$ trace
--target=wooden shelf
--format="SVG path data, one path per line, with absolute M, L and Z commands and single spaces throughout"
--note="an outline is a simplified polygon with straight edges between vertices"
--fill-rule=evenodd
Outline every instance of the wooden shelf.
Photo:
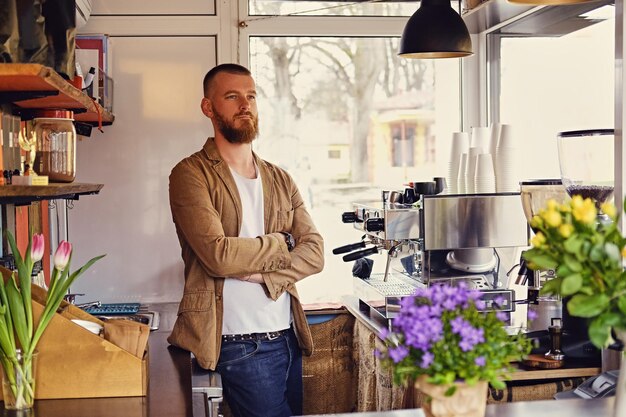
M 69 83 L 50 68 L 37 64 L 0 64 L 0 101 L 11 103 L 20 108 L 27 109 L 63 109 L 75 111 L 75 120 L 97 125 L 101 114 L 102 125 L 110 125 L 114 120 L 114 116 L 80 90 Z
M 595 367 L 583 367 L 579 368 L 569 367 L 564 368 L 550 369 L 542 369 L 532 370 L 518 369 L 510 375 L 510 380 L 513 381 L 531 380 L 554 379 L 584 377 L 594 376 L 601 373 L 601 368 Z
M 50 185 L 38 186 L 5 185 L 0 187 L 0 204 L 27 204 L 34 201 L 61 199 L 77 199 L 81 195 L 89 195 L 98 194 L 104 184 L 67 183 L 50 183 Z

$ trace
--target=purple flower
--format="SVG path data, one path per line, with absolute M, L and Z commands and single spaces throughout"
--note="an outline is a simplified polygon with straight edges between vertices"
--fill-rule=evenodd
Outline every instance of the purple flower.
M 389 357 L 394 361 L 392 362 L 398 363 L 404 359 L 408 354 L 409 352 L 407 348 L 403 346 L 396 346 L 398 347 L 389 348 L 388 353 L 389 353 Z
M 469 327 L 467 326 L 471 327 L 471 325 L 465 320 L 460 316 L 458 316 L 450 322 L 452 329 L 453 333 L 460 334 L 462 333 L 464 328 Z
M 387 328 L 382 328 L 379 333 L 379 337 L 384 340 L 385 339 L 386 339 L 390 332 L 389 331 Z
M 493 301 L 496 307 L 501 307 L 504 305 L 506 300 L 505 299 L 503 296 L 496 296 Z
M 468 323 L 466 321 L 466 325 L 462 327 L 460 332 L 461 340 L 459 346 L 463 352 L 471 351 L 476 344 L 484 342 L 484 329 L 480 328 L 478 329 L 473 327 Z
M 504 322 L 508 322 L 509 318 L 509 315 L 505 312 L 501 311 L 497 311 L 496 313 L 496 317 L 501 321 Z
M 427 368 L 431 365 L 434 360 L 434 354 L 430 352 L 425 352 L 422 356 L 420 366 L 422 368 Z
M 484 356 L 480 356 L 476 358 L 475 357 L 474 363 L 478 366 L 482 367 L 486 365 L 486 360 Z

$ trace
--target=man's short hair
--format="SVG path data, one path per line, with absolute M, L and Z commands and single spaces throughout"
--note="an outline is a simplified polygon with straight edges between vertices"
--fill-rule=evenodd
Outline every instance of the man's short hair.
M 218 65 L 208 71 L 203 80 L 203 88 L 204 96 L 207 97 L 209 96 L 209 91 L 212 86 L 212 83 L 215 77 L 220 73 L 228 73 L 233 74 L 246 75 L 251 76 L 251 72 L 245 67 L 241 65 L 233 63 L 227 63 Z

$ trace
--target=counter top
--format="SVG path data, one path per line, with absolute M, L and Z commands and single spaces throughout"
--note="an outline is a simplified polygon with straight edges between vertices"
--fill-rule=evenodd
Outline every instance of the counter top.
M 613 414 L 614 398 L 605 398 L 589 400 L 577 399 L 522 402 L 492 405 L 487 405 L 485 417 L 567 417 L 578 416 L 611 417 Z M 348 414 L 327 414 L 326 417 L 422 417 L 426 416 L 421 409 L 411 409 L 407 410 L 402 410 L 383 412 L 354 413 Z
M 189 352 L 169 345 L 167 339 L 172 329 L 178 303 L 151 304 L 150 309 L 159 311 L 161 317 L 159 330 L 152 332 L 149 339 L 149 376 L 148 395 L 144 397 L 109 398 L 41 400 L 35 400 L 34 413 L 36 417 L 145 417 L 192 417 L 191 382 L 191 365 Z
M 556 369 L 541 369 L 529 370 L 518 368 L 510 377 L 509 381 L 530 381 L 550 379 L 560 379 L 567 378 L 586 377 L 598 375 L 602 370 L 597 367 L 566 367 Z M 380 333 L 381 327 L 379 323 L 371 318 L 368 314 L 360 309 L 359 304 L 359 300 L 353 296 L 343 296 L 342 301 L 347 310 L 358 320 L 365 325 L 368 329 L 376 334 Z

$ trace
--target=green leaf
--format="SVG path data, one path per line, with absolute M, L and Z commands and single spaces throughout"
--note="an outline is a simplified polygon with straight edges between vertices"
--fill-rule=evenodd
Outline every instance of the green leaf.
M 589 254 L 589 259 L 593 262 L 601 262 L 602 260 L 605 256 L 603 249 L 603 245 L 599 244 L 593 246 Z
M 618 298 L 617 303 L 619 310 L 624 314 L 626 314 L 626 295 L 623 295 Z
M 497 379 L 493 379 L 489 381 L 490 385 L 496 389 L 504 389 L 506 388 L 506 384 L 502 381 Z
M 6 287 L 9 308 L 12 318 L 13 324 L 21 346 L 25 351 L 29 350 L 31 339 L 28 333 L 26 321 L 26 315 L 21 296 L 15 283 L 14 277 L 8 280 Z
M 564 241 L 563 246 L 565 250 L 566 251 L 572 254 L 578 254 L 583 245 L 584 239 L 580 238 L 580 236 L 576 234 L 571 235 L 568 239 Z
M 585 295 L 579 294 L 573 296 L 567 304 L 568 311 L 574 316 L 587 318 L 596 316 L 600 314 L 609 306 L 610 300 L 608 296 L 604 294 Z
M 619 262 L 621 261 L 621 254 L 619 248 L 614 244 L 610 242 L 606 242 L 604 246 L 606 254 L 610 259 L 614 261 Z
M 574 272 L 578 272 L 582 271 L 582 265 L 575 257 L 570 254 L 565 254 L 564 259 L 564 261 L 567 266 L 570 270 Z
M 605 348 L 609 345 L 612 338 L 610 334 L 610 327 L 603 323 L 599 320 L 594 320 L 589 327 L 588 331 L 590 339 L 593 344 L 600 349 Z
M 568 296 L 574 294 L 580 290 L 582 286 L 583 282 L 582 275 L 578 273 L 575 273 L 564 278 L 561 285 L 561 295 Z
M 552 257 L 546 254 L 542 254 L 544 255 L 539 255 L 530 257 L 529 260 L 542 269 L 555 269 L 558 265 L 557 261 Z
M 564 264 L 560 264 L 556 271 L 556 276 L 559 277 L 565 278 L 565 277 L 574 273 L 574 272 L 567 267 L 568 266 Z
M 11 232 L 7 230 L 6 234 L 18 271 L 18 280 L 21 293 L 21 298 L 25 314 L 25 321 L 26 329 L 29 339 L 32 337 L 33 323 L 31 297 L 31 274 L 33 266 L 30 256 L 30 251 L 32 243 L 32 238 L 30 236 L 26 253 L 26 261 L 21 256 L 15 240 Z
M 562 285 L 563 278 L 558 277 L 550 280 L 546 281 L 540 291 L 540 294 L 545 295 L 556 294 L 560 294 L 561 285 Z
M 445 391 L 444 395 L 449 397 L 450 396 L 454 395 L 454 392 L 455 394 L 457 388 L 455 384 L 452 384 L 452 385 L 448 387 L 449 388 Z

